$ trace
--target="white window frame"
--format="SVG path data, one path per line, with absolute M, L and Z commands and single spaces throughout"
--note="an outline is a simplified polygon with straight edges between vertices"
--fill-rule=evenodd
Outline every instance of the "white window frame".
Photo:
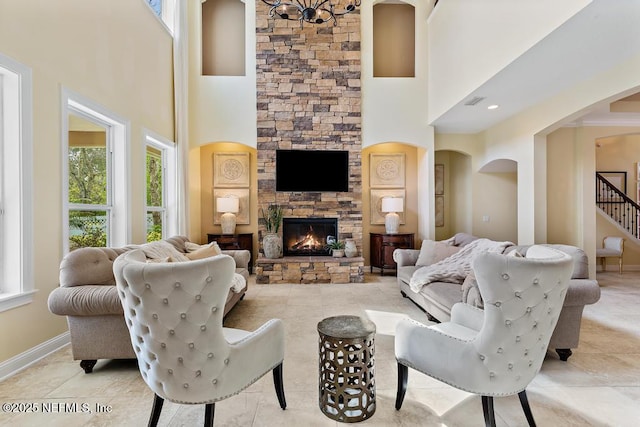
M 159 211 L 163 212 L 163 218 L 162 237 L 165 238 L 176 235 L 178 231 L 177 198 L 177 153 L 176 144 L 146 129 L 143 131 L 145 143 L 144 146 L 143 166 L 145 182 L 144 201 L 145 208 L 143 213 L 144 217 L 145 231 L 146 237 L 146 216 L 148 211 Z M 162 201 L 162 207 L 151 207 L 146 204 L 147 199 L 146 174 L 146 154 L 148 145 L 160 151 L 162 156 L 163 180 L 162 186 L 163 190 Z
M 142 0 L 153 14 L 162 24 L 167 30 L 171 34 L 173 34 L 174 26 L 174 20 L 176 5 L 176 0 L 162 0 L 161 11 L 161 16 L 158 16 L 150 5 L 147 0 Z
M 129 153 L 130 129 L 129 122 L 90 100 L 63 88 L 62 93 L 62 195 L 63 212 L 62 217 L 63 243 L 63 254 L 67 254 L 69 250 L 69 210 L 104 210 L 108 211 L 107 226 L 107 247 L 120 247 L 129 243 L 131 234 L 130 207 L 130 157 Z M 69 173 L 68 162 L 69 140 L 69 122 L 68 118 L 71 113 L 105 128 L 107 136 L 107 205 L 88 205 L 69 203 Z
M 32 72 L 30 68 L 0 53 L 0 312 L 8 310 L 32 302 L 35 292 L 33 270 L 33 119 L 32 86 Z

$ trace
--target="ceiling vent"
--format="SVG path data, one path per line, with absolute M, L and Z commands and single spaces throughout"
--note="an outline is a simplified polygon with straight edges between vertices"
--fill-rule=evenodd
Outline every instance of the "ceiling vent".
M 466 102 L 463 104 L 466 106 L 474 106 L 476 105 L 485 99 L 487 97 L 477 97 L 477 96 L 470 99 Z

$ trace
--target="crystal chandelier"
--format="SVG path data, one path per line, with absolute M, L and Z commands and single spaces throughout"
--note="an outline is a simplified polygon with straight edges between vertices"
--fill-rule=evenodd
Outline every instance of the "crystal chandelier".
M 337 25 L 336 17 L 353 12 L 361 5 L 361 0 L 349 0 L 344 10 L 335 10 L 335 5 L 329 0 L 295 0 L 295 2 L 288 2 L 280 0 L 261 0 L 271 7 L 269 14 L 272 17 L 278 16 L 283 19 L 300 21 L 301 27 L 305 22 L 315 24 L 322 24 L 326 22 L 333 21 L 334 25 Z

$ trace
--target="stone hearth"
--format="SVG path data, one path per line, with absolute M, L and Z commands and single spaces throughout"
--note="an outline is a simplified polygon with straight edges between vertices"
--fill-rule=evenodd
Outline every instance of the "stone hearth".
M 364 283 L 364 261 L 363 257 L 343 258 L 336 258 L 328 256 L 318 256 L 311 257 L 295 256 L 276 259 L 259 258 L 256 262 L 256 283 L 263 284 L 292 283 L 296 284 L 323 283 Z

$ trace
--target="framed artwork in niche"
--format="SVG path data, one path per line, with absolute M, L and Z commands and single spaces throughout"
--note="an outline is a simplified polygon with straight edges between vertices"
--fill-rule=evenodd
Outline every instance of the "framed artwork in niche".
M 226 197 L 234 197 L 239 199 L 239 212 L 235 214 L 236 216 L 236 224 L 241 225 L 245 225 L 250 224 L 249 209 L 249 189 L 213 189 L 213 213 L 214 225 L 220 225 L 223 212 L 218 212 L 216 204 L 217 198 Z
M 442 164 L 436 164 L 435 167 L 435 180 L 434 184 L 435 188 L 435 194 L 438 195 L 443 195 L 444 193 L 444 165 Z
M 382 199 L 386 197 L 395 197 L 402 198 L 404 206 L 403 212 L 397 212 L 400 218 L 400 224 L 405 224 L 406 199 L 405 190 L 403 189 L 370 189 L 370 224 L 374 225 L 381 224 L 385 224 L 385 219 L 386 213 L 382 211 Z
M 435 226 L 438 227 L 443 227 L 444 225 L 444 196 L 435 196 Z
M 217 188 L 236 188 L 249 187 L 250 183 L 250 154 L 248 153 L 214 153 L 213 168 L 213 185 Z
M 388 154 L 372 153 L 370 156 L 370 188 L 396 188 L 405 186 L 405 153 Z

